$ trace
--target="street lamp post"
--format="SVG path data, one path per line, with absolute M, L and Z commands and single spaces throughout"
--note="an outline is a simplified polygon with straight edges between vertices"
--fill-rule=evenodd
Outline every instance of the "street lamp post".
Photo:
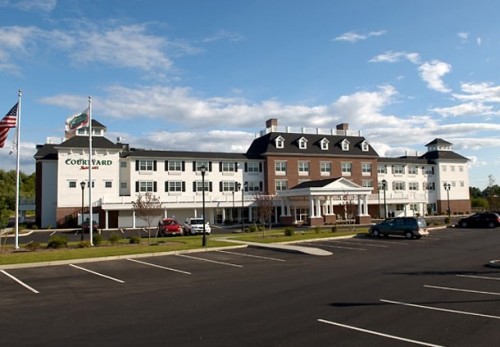
M 382 181 L 382 185 L 384 193 L 383 192 L 384 206 L 384 219 L 387 219 L 387 211 L 386 194 L 387 182 L 384 178 Z
M 231 216 L 233 220 L 234 217 L 235 207 L 234 196 L 235 192 L 239 191 L 241 188 L 241 183 L 237 182 L 236 182 L 235 186 L 235 190 L 233 192 L 233 208 L 232 214 Z
M 451 188 L 451 184 L 449 183 L 444 183 L 444 189 L 446 190 L 447 194 L 447 203 L 448 207 L 447 212 L 448 216 L 448 220 L 451 221 L 451 214 L 450 203 L 449 192 Z
M 200 171 L 202 176 L 202 213 L 203 217 L 202 219 L 203 223 L 202 246 L 205 247 L 206 245 L 206 235 L 205 206 L 205 178 L 206 168 L 204 165 L 200 167 Z
M 81 181 L 80 184 L 82 192 L 82 199 L 81 222 L 81 241 L 85 240 L 84 239 L 84 191 L 86 183 L 83 181 Z
M 241 203 L 242 201 L 241 210 L 242 228 L 242 232 L 244 232 L 244 224 L 245 226 L 244 217 L 244 193 L 245 189 L 247 189 L 248 184 L 246 181 L 242 187 L 241 185 L 241 190 L 242 194 L 241 199 L 242 197 Z

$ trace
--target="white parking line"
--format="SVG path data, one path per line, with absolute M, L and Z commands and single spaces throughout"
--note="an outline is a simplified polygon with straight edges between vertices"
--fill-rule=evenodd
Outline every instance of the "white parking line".
M 500 317 L 498 316 L 488 315 L 470 312 L 447 309 L 428 306 L 420 305 L 395 301 L 380 299 L 381 302 L 411 307 L 433 310 L 445 312 L 461 314 L 466 315 L 476 316 L 485 318 L 500 319 Z
M 491 295 L 500 296 L 500 293 L 494 292 L 489 292 L 481 291 L 471 290 L 456 288 L 448 287 L 444 287 L 429 285 L 424 285 L 424 287 L 434 289 L 446 290 L 451 291 L 466 292 L 471 293 L 484 294 Z
M 354 245 L 360 245 L 372 247 L 387 248 L 390 246 L 384 245 L 380 245 L 364 243 L 359 243 L 347 241 L 340 241 L 332 240 L 328 242 L 335 243 L 347 244 Z
M 185 274 L 189 275 L 192 273 L 184 271 L 172 268 L 166 267 L 159 265 L 142 261 L 134 259 L 127 258 L 126 260 L 149 266 L 167 270 L 171 271 Z
M 351 247 L 343 246 L 337 246 L 329 244 L 325 244 L 314 242 L 303 242 L 303 244 L 310 245 L 318 246 L 322 247 L 333 248 L 341 249 L 354 250 L 366 251 L 366 249 L 362 248 Z
M 233 252 L 227 251 L 219 250 L 216 252 L 222 253 L 235 255 L 242 256 L 250 257 L 260 259 L 268 260 L 285 262 L 285 260 L 276 258 L 261 256 L 254 255 L 242 253 Z
M 500 280 L 500 278 L 491 277 L 485 276 L 481 276 L 465 275 L 455 275 L 459 277 L 470 278 L 478 279 L 493 280 Z
M 193 259 L 208 262 L 213 263 L 230 266 L 243 268 L 242 267 L 244 266 L 241 265 L 224 262 L 217 261 L 205 259 L 206 258 L 202 258 L 191 256 L 190 256 L 183 254 L 177 254 L 177 256 Z
M 80 270 L 88 272 L 104 278 L 105 278 L 121 283 L 125 283 L 124 281 L 117 279 L 113 277 L 102 274 L 85 268 L 77 266 L 73 264 L 69 264 L 69 266 L 71 266 Z
M 39 292 L 33 288 L 23 282 L 15 277 L 4 270 L 0 270 L 0 272 L 4 273 L 7 276 L 16 282 L 34 293 L 38 294 Z
M 363 241 L 380 243 L 394 245 L 408 245 L 408 243 L 399 241 L 400 240 L 396 239 L 393 241 L 388 241 L 371 239 L 367 238 L 368 239 L 364 240 Z
M 398 340 L 407 342 L 419 345 L 428 346 L 441 347 L 441 345 L 438 345 L 425 342 L 421 341 L 404 338 L 392 335 L 390 335 L 374 331 L 356 327 L 339 323 L 322 319 L 318 319 L 318 321 L 324 323 L 337 326 L 340 327 L 358 331 L 366 333 Z

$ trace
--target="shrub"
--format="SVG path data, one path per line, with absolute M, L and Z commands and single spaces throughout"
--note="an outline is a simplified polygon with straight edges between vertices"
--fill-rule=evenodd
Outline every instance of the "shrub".
M 284 230 L 285 237 L 286 236 L 293 236 L 295 232 L 295 230 L 294 229 L 290 227 L 286 227 Z
M 139 244 L 141 242 L 141 238 L 138 236 L 131 236 L 129 240 L 129 243 L 132 244 Z
M 111 244 L 115 244 L 119 242 L 122 238 L 121 235 L 120 235 L 116 233 L 111 233 L 109 236 L 108 240 Z
M 265 227 L 262 225 L 260 225 L 257 227 L 259 231 L 264 231 Z
M 25 245 L 25 248 L 30 251 L 34 251 L 40 248 L 40 243 L 38 242 L 31 241 Z
M 99 234 L 95 233 L 97 234 L 93 234 L 93 243 L 96 247 L 97 246 L 101 244 L 102 244 L 103 240 L 103 238 L 101 234 Z
M 336 233 L 338 230 L 337 226 L 335 224 L 331 229 L 332 233 Z
M 67 243 L 68 241 L 66 236 L 58 235 L 54 235 L 50 237 L 47 246 L 47 248 L 53 248 L 55 249 L 60 248 L 67 247 Z
M 249 228 L 249 232 L 256 232 L 257 230 L 257 226 L 255 225 L 250 225 Z
M 90 247 L 90 241 L 86 240 L 82 241 L 80 241 L 77 245 L 78 248 L 86 248 Z
M 317 234 L 321 233 L 321 231 L 320 227 L 316 226 L 315 228 L 314 226 L 314 232 Z

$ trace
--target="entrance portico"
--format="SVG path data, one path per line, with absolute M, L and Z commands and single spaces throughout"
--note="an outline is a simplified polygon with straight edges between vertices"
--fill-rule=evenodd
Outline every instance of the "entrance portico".
M 361 224 L 368 223 L 372 220 L 368 212 L 368 197 L 371 193 L 373 188 L 369 187 L 362 187 L 343 177 L 329 179 L 304 182 L 288 190 L 279 191 L 276 198 L 280 201 L 281 207 L 281 212 L 280 219 L 282 224 L 291 225 L 302 223 L 308 224 L 312 226 L 317 225 L 337 223 L 337 219 L 348 220 L 354 219 L 356 223 Z

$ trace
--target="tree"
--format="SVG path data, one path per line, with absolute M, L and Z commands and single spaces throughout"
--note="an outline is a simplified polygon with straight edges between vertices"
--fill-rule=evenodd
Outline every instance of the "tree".
M 482 195 L 482 191 L 479 188 L 475 187 L 469 187 L 469 192 L 471 200 L 472 199 L 476 198 L 480 198 L 484 195 Z
M 265 229 L 266 222 L 270 223 L 268 224 L 270 229 L 272 224 L 273 208 L 273 196 L 269 195 L 258 194 L 254 196 L 255 201 L 257 206 L 257 218 L 263 223 Z
M 7 226 L 9 221 L 10 215 L 10 211 L 7 207 L 4 201 L 4 199 L 0 199 L 0 252 L 2 252 L 3 245 L 2 242 L 1 235 L 2 237 L 2 232 Z M 6 236 L 5 241 L 8 240 Z
M 159 198 L 149 192 L 143 195 L 139 194 L 137 200 L 132 202 L 133 208 L 135 212 L 139 219 L 145 221 L 148 227 L 148 242 L 150 245 L 151 235 L 151 226 L 154 219 L 156 219 L 161 208 L 161 203 Z

